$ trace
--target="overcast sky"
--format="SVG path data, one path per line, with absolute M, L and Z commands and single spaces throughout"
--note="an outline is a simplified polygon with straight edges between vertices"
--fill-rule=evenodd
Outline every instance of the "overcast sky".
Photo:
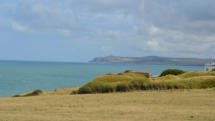
M 106 56 L 110 55 L 123 56 L 148 56 L 152 55 L 174 57 L 192 57 L 209 58 L 215 55 L 215 0 L 0 0 L 0 60 L 29 60 L 52 61 L 63 61 L 84 62 L 98 56 Z

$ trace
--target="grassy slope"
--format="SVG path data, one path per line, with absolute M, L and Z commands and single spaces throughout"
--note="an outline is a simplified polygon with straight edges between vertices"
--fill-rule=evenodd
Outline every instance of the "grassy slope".
M 215 121 L 215 90 L 213 89 L 211 90 L 186 90 L 164 91 L 142 91 L 138 92 L 116 93 L 102 94 L 80 95 L 56 95 L 42 96 L 30 97 L 10 98 L 0 99 L 0 121 L 174 121 Z
M 158 90 L 173 89 L 195 89 L 210 88 L 215 87 L 215 72 L 188 72 L 177 76 L 169 75 L 162 77 L 150 78 L 148 79 L 143 76 L 144 75 L 129 72 L 127 73 L 117 74 L 113 74 L 103 75 L 96 78 L 91 82 L 81 87 L 79 90 L 80 93 L 99 93 L 116 92 L 121 91 L 142 90 L 155 90 L 160 89 Z

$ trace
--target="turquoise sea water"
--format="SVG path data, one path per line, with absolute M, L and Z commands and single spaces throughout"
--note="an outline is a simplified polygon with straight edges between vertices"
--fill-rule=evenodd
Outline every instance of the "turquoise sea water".
M 22 93 L 38 89 L 46 91 L 51 91 L 60 88 L 65 88 L 78 87 L 83 85 L 87 83 L 97 76 L 108 73 L 116 73 L 123 72 L 126 70 L 148 70 L 152 72 L 152 75 L 159 75 L 164 69 L 173 68 L 182 69 L 186 71 L 203 71 L 203 67 L 179 66 L 172 66 L 150 65 L 136 65 L 114 64 L 101 64 L 79 63 L 71 63 L 49 62 L 27 62 L 5 61 L 0 61 L 0 97 L 6 97 L 11 96 Z

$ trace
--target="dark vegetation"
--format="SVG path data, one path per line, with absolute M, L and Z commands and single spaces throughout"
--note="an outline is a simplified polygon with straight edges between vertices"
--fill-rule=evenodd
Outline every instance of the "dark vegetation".
M 173 75 L 179 75 L 185 73 L 183 70 L 175 69 L 166 69 L 168 70 L 164 70 L 161 74 L 160 76 Z
M 24 97 L 33 96 L 37 96 L 43 93 L 41 90 L 35 90 L 31 92 L 23 95 L 16 95 L 12 97 Z

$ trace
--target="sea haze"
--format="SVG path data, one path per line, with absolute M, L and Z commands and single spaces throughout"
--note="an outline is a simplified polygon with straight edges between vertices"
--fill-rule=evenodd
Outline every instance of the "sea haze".
M 148 70 L 152 72 L 152 75 L 159 75 L 164 69 L 173 68 L 182 69 L 186 71 L 203 71 L 203 66 L 173 66 L 151 65 L 142 65 L 120 64 L 104 64 L 82 63 L 74 63 L 52 62 L 34 62 L 4 61 L 0 61 L 0 97 L 6 97 L 38 89 L 46 91 L 51 91 L 60 88 L 64 88 L 79 87 L 87 83 L 97 76 L 108 73 L 116 73 L 123 72 L 126 70 Z

